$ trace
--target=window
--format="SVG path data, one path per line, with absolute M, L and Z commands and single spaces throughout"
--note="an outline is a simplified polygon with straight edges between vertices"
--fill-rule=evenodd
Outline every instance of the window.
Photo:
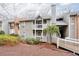
M 37 19 L 36 24 L 42 24 L 42 20 L 38 20 Z
M 37 28 L 42 28 L 42 25 L 37 25 Z
M 42 31 L 41 30 L 37 30 L 36 33 L 37 36 L 41 36 Z
M 43 23 L 46 24 L 47 22 L 47 20 L 43 20 Z
M 18 27 L 19 30 L 19 24 L 17 22 L 16 26 Z
M 12 22 L 10 25 L 10 29 L 13 29 L 14 28 L 14 24 Z
M 35 30 L 33 30 L 33 35 L 35 35 Z

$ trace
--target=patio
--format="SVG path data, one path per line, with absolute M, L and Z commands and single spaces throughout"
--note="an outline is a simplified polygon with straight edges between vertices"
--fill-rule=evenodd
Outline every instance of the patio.
M 57 49 L 55 45 L 50 45 L 46 43 L 42 43 L 38 45 L 30 45 L 21 43 L 15 46 L 0 46 L 0 56 L 74 56 L 74 54 L 72 52 L 66 51 L 62 49 Z

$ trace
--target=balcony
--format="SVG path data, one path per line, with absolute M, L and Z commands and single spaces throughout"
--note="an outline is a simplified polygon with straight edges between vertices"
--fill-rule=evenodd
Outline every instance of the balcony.
M 41 36 L 37 35 L 36 34 L 36 38 L 43 42 L 47 42 L 47 37 L 45 36 L 39 35 Z M 35 38 L 35 35 L 34 36 Z
M 41 30 L 47 27 L 47 24 L 37 24 L 35 25 L 34 23 L 33 27 L 34 28 L 32 29 Z

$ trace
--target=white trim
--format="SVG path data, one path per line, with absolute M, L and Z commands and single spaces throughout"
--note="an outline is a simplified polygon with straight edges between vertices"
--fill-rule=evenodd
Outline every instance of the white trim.
M 76 34 L 77 26 L 76 28 L 77 18 L 75 18 L 74 22 L 75 20 L 75 38 L 77 38 L 77 32 Z
M 42 20 L 42 40 L 43 38 L 43 18 Z
M 70 42 L 75 44 L 79 44 L 79 41 L 75 41 L 78 39 L 73 40 L 74 39 L 72 38 L 66 39 L 58 38 L 57 39 L 57 48 L 59 46 L 59 42 L 60 40 Z M 69 39 L 73 39 L 71 40 Z
M 35 22 L 35 39 L 36 37 L 36 19 L 34 20 Z
M 71 43 L 78 44 L 79 44 L 78 40 L 77 42 L 76 40 L 78 39 L 73 40 L 73 38 L 66 39 L 58 38 L 57 39 L 57 48 L 59 48 L 60 44 L 59 45 L 60 41 L 60 40 Z M 73 52 L 75 55 L 75 50 Z M 76 48 L 75 46 L 74 48 Z M 64 48 L 64 47 L 63 46 L 63 48 Z
M 70 25 L 70 13 L 69 16 L 69 39 L 70 37 L 70 29 L 71 31 L 70 27 L 71 23 Z
M 59 37 L 57 40 L 57 48 L 59 48 Z

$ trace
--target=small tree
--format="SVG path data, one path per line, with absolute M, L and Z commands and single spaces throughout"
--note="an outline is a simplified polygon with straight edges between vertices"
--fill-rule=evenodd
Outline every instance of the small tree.
M 50 43 L 52 43 L 52 35 L 56 34 L 60 35 L 59 28 L 57 25 L 53 24 L 52 25 L 48 25 L 48 27 L 44 29 L 44 32 L 48 34 L 50 39 Z

